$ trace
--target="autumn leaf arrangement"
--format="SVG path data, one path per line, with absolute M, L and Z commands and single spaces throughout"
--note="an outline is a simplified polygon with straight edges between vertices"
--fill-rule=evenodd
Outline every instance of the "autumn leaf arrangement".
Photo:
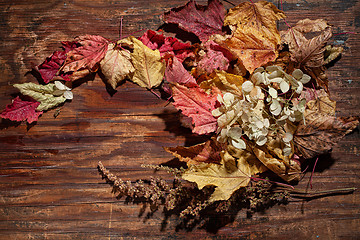
M 227 10 L 219 0 L 209 0 L 208 6 L 201 6 L 192 1 L 183 6 L 172 9 L 163 15 L 165 23 L 175 25 L 197 37 L 197 42 L 181 41 L 174 37 L 166 37 L 163 31 L 148 30 L 139 38 L 131 36 L 114 42 L 100 36 L 88 35 L 77 37 L 74 41 L 62 42 L 62 51 L 56 51 L 35 69 L 44 83 L 38 84 L 32 83 L 14 84 L 21 94 L 1 112 L 1 117 L 16 121 L 36 122 L 41 114 L 72 99 L 71 83 L 99 71 L 114 90 L 125 79 L 151 91 L 158 89 L 169 96 L 168 100 L 182 113 L 182 125 L 189 127 L 196 134 L 209 136 L 207 141 L 191 147 L 169 147 L 163 148 L 185 164 L 186 168 L 174 168 L 162 166 L 147 166 L 157 169 L 163 169 L 174 174 L 175 180 L 170 184 L 162 179 L 141 180 L 134 182 L 124 181 L 109 172 L 100 161 L 98 167 L 102 176 L 113 185 L 114 191 L 132 201 L 147 203 L 153 212 L 163 205 L 167 214 L 176 213 L 190 225 L 202 213 L 230 211 L 233 206 L 251 209 L 285 201 L 290 195 L 284 190 L 274 190 L 277 185 L 291 191 L 291 184 L 296 183 L 302 176 L 301 163 L 308 159 L 313 159 L 330 151 L 341 138 L 355 129 L 359 123 L 357 117 L 335 117 L 335 102 L 330 99 L 327 79 L 325 71 L 341 54 L 343 48 L 327 45 L 332 35 L 332 27 L 323 19 L 312 20 L 304 19 L 280 33 L 277 28 L 277 21 L 284 19 L 286 15 L 271 3 L 264 1 L 246 2 Z M 267 173 L 276 180 L 258 177 Z M 193 182 L 190 188 L 183 182 Z

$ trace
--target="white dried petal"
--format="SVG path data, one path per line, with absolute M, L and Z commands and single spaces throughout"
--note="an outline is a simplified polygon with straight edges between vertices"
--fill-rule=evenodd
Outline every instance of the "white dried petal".
M 283 110 L 285 115 L 289 116 L 291 113 L 290 109 L 287 107 L 286 106 Z
M 270 87 L 269 89 L 269 93 L 272 98 L 277 98 L 278 97 L 278 93 L 277 92 L 274 88 Z
M 301 77 L 300 82 L 304 84 L 308 83 L 311 79 L 311 77 L 309 75 L 305 74 L 303 74 L 302 79 Z
M 282 109 L 280 108 L 278 108 L 273 111 L 270 112 L 275 116 L 278 116 L 281 112 Z
M 245 141 L 244 141 L 241 139 L 237 140 L 232 140 L 231 142 L 234 147 L 240 149 L 246 149 L 246 145 Z
M 292 75 L 295 79 L 300 80 L 303 76 L 303 72 L 299 69 L 295 69 L 292 74 Z
M 260 67 L 256 69 L 255 68 L 254 73 L 259 73 L 257 72 L 261 73 L 265 71 L 266 70 L 262 67 Z
M 300 82 L 298 82 L 298 86 L 296 90 L 295 91 L 298 95 L 299 93 L 300 95 L 303 90 L 303 84 Z
M 274 99 L 270 106 L 270 110 L 273 111 L 280 108 L 281 110 L 281 106 L 278 100 Z
M 284 81 L 283 78 L 277 77 L 270 79 L 270 82 L 279 83 L 283 82 Z
M 266 71 L 271 73 L 272 72 L 277 71 L 282 69 L 278 66 L 274 65 L 271 66 L 267 66 L 266 69 Z
M 256 120 L 256 124 L 257 128 L 261 129 L 262 127 L 263 129 L 264 125 L 262 121 L 258 120 L 257 122 Z
M 248 93 L 249 92 L 253 89 L 254 86 L 252 82 L 250 81 L 245 81 L 242 85 L 242 89 L 243 91 Z
M 215 108 L 217 109 L 212 110 L 212 114 L 214 117 L 218 117 L 223 114 L 220 110 L 220 108 Z
M 253 74 L 251 79 L 252 79 L 253 82 L 257 85 L 262 84 L 260 83 L 264 83 L 264 76 L 261 72 L 257 72 Z
M 266 118 L 264 120 L 264 126 L 267 128 L 269 128 L 270 124 L 269 120 L 270 119 Z
M 283 141 L 286 143 L 290 142 L 293 138 L 293 135 L 292 134 L 287 132 L 287 134 L 286 132 L 283 138 Z
M 226 107 L 230 107 L 232 104 L 234 100 L 234 95 L 230 93 L 225 93 L 223 97 L 224 104 Z
M 230 128 L 228 131 L 227 135 L 231 138 L 237 140 L 241 139 L 241 137 L 243 133 L 242 129 L 240 127 L 237 126 Z
M 70 91 L 65 91 L 63 96 L 68 100 L 72 100 L 73 98 L 73 93 Z
M 62 83 L 59 81 L 55 81 L 54 83 L 56 88 L 60 90 L 70 90 L 72 89 L 66 86 Z
M 285 92 L 289 91 L 290 87 L 288 83 L 286 81 L 282 81 L 280 84 L 280 88 L 283 93 L 287 93 Z
M 304 98 L 302 99 L 301 99 L 297 106 L 298 111 L 301 111 L 299 112 L 304 113 L 306 106 L 306 99 Z
M 263 146 L 267 141 L 267 137 L 265 136 L 261 136 L 256 140 L 256 144 L 260 146 Z

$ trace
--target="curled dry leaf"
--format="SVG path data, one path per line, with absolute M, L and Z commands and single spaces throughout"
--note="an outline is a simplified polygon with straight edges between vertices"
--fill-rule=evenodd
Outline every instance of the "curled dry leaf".
M 76 41 L 72 42 L 64 41 L 66 42 L 62 42 L 63 51 L 56 51 L 50 56 L 41 64 L 40 65 L 35 67 L 35 69 L 40 73 L 42 80 L 43 78 L 44 83 L 48 83 L 52 80 L 59 74 L 59 70 L 63 64 L 66 58 L 66 53 L 74 49 L 79 46 L 78 45 Z M 58 77 L 62 79 L 62 80 L 69 81 L 71 80 L 68 75 L 68 74 L 61 73 Z
M 207 7 L 196 4 L 194 0 L 190 0 L 184 7 L 174 8 L 164 14 L 164 21 L 167 23 L 171 23 L 178 24 L 180 28 L 193 33 L 198 36 L 201 41 L 206 41 L 211 35 L 216 34 L 222 34 L 222 29 L 224 18 L 226 11 L 224 7 L 219 0 L 209 0 Z
M 209 163 L 215 163 L 219 164 L 221 160 L 220 151 L 221 153 L 222 149 L 218 142 L 215 140 L 211 139 L 207 141 L 190 147 L 176 146 L 178 147 L 164 147 L 164 149 L 168 152 L 172 154 L 176 157 L 181 161 L 187 162 L 189 164 L 198 164 L 202 162 Z
M 161 34 L 157 34 L 157 32 L 150 30 L 148 30 L 148 31 L 144 33 L 145 34 L 138 39 L 143 42 L 146 46 L 153 50 L 158 49 L 161 55 L 162 56 L 163 56 L 168 53 L 169 54 L 173 55 L 177 58 L 182 62 L 188 57 L 193 56 L 194 54 L 191 45 L 188 43 L 184 43 L 180 42 L 177 38 L 171 37 L 165 37 Z
M 295 147 L 297 154 L 306 159 L 315 157 L 315 156 L 329 152 L 335 144 L 336 144 L 347 134 L 353 131 L 359 124 L 359 117 L 335 117 L 335 102 L 330 100 L 328 96 L 322 96 L 307 103 L 307 108 L 304 113 L 305 121 L 300 123 L 294 136 Z
M 242 3 L 236 7 L 229 10 L 229 12 L 226 16 L 224 22 L 224 26 L 230 26 L 233 32 L 231 37 L 221 41 L 220 39 L 216 40 L 224 47 L 230 50 L 235 56 L 239 58 L 247 70 L 251 73 L 257 68 L 267 63 L 276 59 L 278 55 L 278 46 L 280 43 L 280 36 L 276 26 L 276 20 L 279 20 L 285 17 L 284 13 L 276 8 L 272 3 L 261 1 L 254 4 L 247 2 Z
M 51 83 L 50 83 L 46 85 L 40 85 L 33 83 L 29 82 L 31 83 L 16 84 L 12 85 L 16 88 L 18 88 L 23 95 L 29 96 L 40 103 L 40 105 L 35 109 L 38 111 L 42 111 L 47 110 L 61 104 L 67 100 L 64 94 L 65 91 L 58 89 L 55 84 Z
M 114 90 L 116 88 L 118 83 L 125 79 L 125 78 L 130 76 L 135 70 L 135 69 L 131 61 L 131 54 L 130 50 L 121 47 L 122 40 L 119 40 L 116 45 L 112 43 L 109 44 L 107 53 L 100 63 L 101 70 L 108 82 Z
M 39 116 L 44 112 L 40 111 L 36 111 L 37 107 L 41 104 L 33 99 L 28 101 L 21 100 L 19 96 L 18 96 L 14 99 L 13 99 L 12 103 L 6 106 L 5 110 L 1 111 L 0 117 L 8 119 L 12 121 L 26 121 L 30 124 L 33 122 L 37 121 Z

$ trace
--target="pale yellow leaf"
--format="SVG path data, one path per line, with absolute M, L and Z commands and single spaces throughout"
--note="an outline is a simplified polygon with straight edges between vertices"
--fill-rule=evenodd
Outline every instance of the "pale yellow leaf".
M 108 82 L 114 90 L 117 86 L 117 84 L 123 80 L 136 70 L 135 69 L 131 61 L 131 54 L 130 50 L 125 49 L 121 47 L 122 39 L 116 43 L 118 44 L 110 43 L 108 46 L 108 50 L 104 58 L 100 63 L 100 65 L 102 72 L 106 78 Z
M 22 84 L 14 84 L 13 86 L 19 89 L 22 94 L 25 95 L 32 97 L 32 98 L 37 101 L 41 103 L 40 104 L 37 108 L 38 111 L 42 111 L 47 110 L 60 104 L 66 101 L 66 99 L 64 96 L 65 90 L 60 90 L 52 83 L 50 83 L 46 85 L 41 85 L 33 83 L 24 83 Z
M 166 64 L 162 61 L 159 50 L 152 50 L 148 47 L 144 45 L 141 41 L 132 36 L 127 39 L 133 43 L 134 50 L 131 55 L 132 63 L 135 69 L 134 73 L 131 80 L 135 83 L 142 87 L 150 89 L 159 86 L 163 80 Z

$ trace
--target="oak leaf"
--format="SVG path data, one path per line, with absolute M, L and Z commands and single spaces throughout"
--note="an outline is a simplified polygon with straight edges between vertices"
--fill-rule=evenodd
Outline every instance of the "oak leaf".
M 164 14 L 164 21 L 167 23 L 171 23 L 178 24 L 180 28 L 193 33 L 198 36 L 201 41 L 206 41 L 211 35 L 216 34 L 222 34 L 222 29 L 224 18 L 226 11 L 224 7 L 219 0 L 208 0 L 208 6 L 197 5 L 194 0 L 190 0 L 184 7 L 174 8 L 170 11 Z
M 37 106 L 36 110 L 38 111 L 42 111 L 47 110 L 61 104 L 67 100 L 67 96 L 63 94 L 67 91 L 56 87 L 56 84 L 52 83 L 50 83 L 46 85 L 41 85 L 29 82 L 30 83 L 16 84 L 12 85 L 16 88 L 18 88 L 23 95 L 29 96 L 40 103 L 41 104 Z
M 164 147 L 165 150 L 170 153 L 176 157 L 181 161 L 188 162 L 186 163 L 193 164 L 198 164 L 202 162 L 209 163 L 217 163 L 219 164 L 221 160 L 221 156 L 220 153 L 222 150 L 221 146 L 220 146 L 216 140 L 211 139 L 207 141 L 190 147 L 176 146 L 178 147 Z
M 178 84 L 174 84 L 171 89 L 172 89 L 173 97 L 174 101 L 173 104 L 177 109 L 181 110 L 184 115 L 192 118 L 192 122 L 194 126 L 193 132 L 199 134 L 207 134 L 216 131 L 217 127 L 217 121 L 211 113 L 215 108 L 217 100 L 217 94 L 208 94 L 202 89 L 198 86 L 188 88 L 188 87 Z
M 100 64 L 101 70 L 108 82 L 114 90 L 116 88 L 118 83 L 131 75 L 135 70 L 135 69 L 131 61 L 131 52 L 128 50 L 121 47 L 121 40 L 116 43 L 118 44 L 111 43 L 108 45 L 108 49 L 105 57 L 101 60 Z
M 335 102 L 330 100 L 329 96 L 321 96 L 316 99 L 308 102 L 304 115 L 306 121 L 300 123 L 296 132 L 294 135 L 294 141 L 298 156 L 299 155 L 306 159 L 315 157 L 315 156 L 329 152 L 333 147 L 336 144 L 347 134 L 353 131 L 359 124 L 359 117 L 335 117 Z
M 279 20 L 285 17 L 284 13 L 276 8 L 273 4 L 265 1 L 261 1 L 254 4 L 248 2 L 244 2 L 234 8 L 230 9 L 224 20 L 224 25 L 229 26 L 232 30 L 232 36 L 224 39 L 223 40 L 219 39 L 217 41 L 220 45 L 228 49 L 237 57 L 238 57 L 247 70 L 251 73 L 257 68 L 267 63 L 276 59 L 278 55 L 278 46 L 280 43 L 280 36 L 276 26 L 276 20 Z
M 132 76 L 131 80 L 135 83 L 142 87 L 150 89 L 159 86 L 163 80 L 166 65 L 165 64 L 161 57 L 159 50 L 152 50 L 148 47 L 144 45 L 141 41 L 132 36 L 122 40 L 123 42 L 133 46 L 133 50 L 131 54 L 131 61 L 133 65 L 135 70 Z
M 37 121 L 39 116 L 44 112 L 40 111 L 36 111 L 36 109 L 40 104 L 40 102 L 38 102 L 32 99 L 28 101 L 21 100 L 18 96 L 14 99 L 13 99 L 12 103 L 6 106 L 5 110 L 1 111 L 0 117 L 8 119 L 12 121 L 26 121 L 30 124 L 33 122 Z
M 97 70 L 98 64 L 102 60 L 106 53 L 109 42 L 108 40 L 100 36 L 94 35 L 87 35 L 81 36 L 75 39 L 81 46 L 78 47 L 68 52 L 66 59 L 63 65 L 60 70 L 65 73 L 69 72 L 73 72 L 77 71 L 81 69 L 87 69 L 91 71 Z
M 183 43 L 178 40 L 177 38 L 171 37 L 166 37 L 152 30 L 148 30 L 148 31 L 144 33 L 145 34 L 138 39 L 143 42 L 145 46 L 146 46 L 153 50 L 158 49 L 161 55 L 162 56 L 163 56 L 167 53 L 171 54 L 178 58 L 182 63 L 186 58 L 194 55 L 193 51 L 191 48 L 191 44 L 187 43 Z

